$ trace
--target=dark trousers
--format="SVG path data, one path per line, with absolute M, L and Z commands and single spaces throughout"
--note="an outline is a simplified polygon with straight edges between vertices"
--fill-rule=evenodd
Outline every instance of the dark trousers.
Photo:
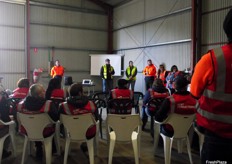
M 205 135 L 205 137 L 201 154 L 201 163 L 204 164 L 210 163 L 210 161 L 218 161 L 230 164 L 232 163 L 232 139 L 227 139 L 219 137 Z
M 152 87 L 154 80 L 154 76 L 146 76 L 145 78 L 145 82 L 146 90 L 147 90 Z

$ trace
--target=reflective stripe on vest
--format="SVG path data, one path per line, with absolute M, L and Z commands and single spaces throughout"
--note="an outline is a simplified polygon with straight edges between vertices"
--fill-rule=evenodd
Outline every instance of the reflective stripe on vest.
M 131 71 L 130 67 L 129 67 L 126 69 L 127 73 L 129 76 L 133 76 L 135 74 L 136 68 L 134 65 L 132 69 L 132 71 Z M 136 80 L 136 77 L 134 77 L 131 80 Z M 128 76 L 126 79 L 129 80 Z M 131 72 L 130 71 L 131 71 Z
M 153 98 L 165 98 L 169 96 L 169 92 L 160 93 L 155 91 L 154 90 L 150 88 L 149 90 L 150 94 L 150 97 Z
M 103 73 L 104 79 L 107 79 L 107 66 L 105 64 L 103 67 Z M 111 65 L 110 67 L 110 71 L 112 72 L 113 71 L 113 67 Z M 112 74 L 111 76 L 111 80 L 113 78 Z
M 228 102 L 231 103 L 232 101 L 232 94 L 229 94 L 225 93 L 226 77 L 226 61 L 222 48 L 218 48 L 213 50 L 214 52 L 218 68 L 217 69 L 218 75 L 216 78 L 216 86 L 215 91 L 209 90 L 210 89 L 205 89 L 203 93 L 203 96 L 207 98 L 212 99 L 211 101 L 215 100 L 224 102 Z M 215 114 L 212 112 L 207 111 L 199 107 L 198 110 L 197 110 L 200 115 L 208 119 L 218 121 L 223 123 L 227 123 L 232 124 L 232 116 L 230 115 L 218 114 L 220 113 Z M 203 102 L 203 104 L 205 103 L 207 102 Z

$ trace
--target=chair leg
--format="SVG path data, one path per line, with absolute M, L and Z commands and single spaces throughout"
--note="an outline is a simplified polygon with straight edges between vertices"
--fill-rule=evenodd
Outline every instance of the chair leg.
M 160 135 L 162 136 L 164 143 L 164 148 L 165 160 L 165 164 L 170 164 L 171 162 L 171 157 L 172 143 L 173 139 L 165 136 L 162 134 Z
M 137 164 L 139 164 L 139 152 L 138 141 L 139 140 L 136 139 L 132 140 L 132 144 L 134 152 L 135 162 Z
M 0 139 L 0 158 L 1 156 L 0 160 L 0 164 L 1 164 L 2 156 L 4 144 L 5 139 L 9 136 L 7 135 L 6 135 Z
M 27 136 L 25 136 L 24 143 L 23 151 L 21 163 L 22 164 L 26 163 L 25 162 L 25 157 L 27 149 L 27 145 L 29 141 L 28 140 Z
M 101 140 L 103 138 L 102 127 L 102 107 L 100 110 L 99 119 L 100 133 Z
M 99 142 L 99 121 L 98 121 L 96 126 L 97 126 L 96 134 L 94 138 L 94 153 L 97 157 L 98 156 L 98 152 Z
M 13 156 L 16 157 L 16 150 L 15 135 L 15 126 L 17 125 L 13 124 L 9 126 L 9 131 L 11 142 L 12 147 L 13 151 Z
M 108 164 L 112 164 L 112 160 L 115 143 L 115 140 L 111 140 L 110 138 L 109 149 L 109 155 Z
M 155 154 L 158 146 L 160 131 L 160 125 L 156 123 L 154 125 L 154 156 Z
M 51 137 L 49 137 L 44 140 L 45 153 L 46 159 L 46 164 L 51 164 L 52 158 L 52 142 L 53 136 Z
M 198 134 L 199 138 L 199 142 L 200 152 L 201 155 L 202 148 L 204 141 L 204 135 L 202 134 Z
M 69 138 L 66 138 L 65 148 L 64 159 L 64 164 L 67 164 L 67 160 L 69 152 L 70 140 Z
M 187 149 L 190 161 L 191 164 L 193 163 L 192 159 L 191 150 L 189 138 L 187 136 L 186 141 L 187 145 Z
M 87 143 L 89 155 L 90 164 L 94 164 L 94 139 L 89 139 L 91 140 L 87 140 Z
M 59 156 L 61 154 L 60 149 L 60 122 L 58 122 L 60 121 L 56 122 L 56 129 L 55 127 L 56 130 L 54 138 L 55 143 L 56 147 L 57 153 Z

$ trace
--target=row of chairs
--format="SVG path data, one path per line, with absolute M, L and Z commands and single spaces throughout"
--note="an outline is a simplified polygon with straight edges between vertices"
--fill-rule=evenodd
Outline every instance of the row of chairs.
M 56 131 L 50 136 L 45 138 L 43 135 L 44 128 L 51 124 L 59 125 L 63 123 L 65 130 L 65 143 L 64 164 L 66 164 L 70 147 L 70 142 L 87 142 L 89 157 L 90 164 L 94 164 L 94 154 L 97 154 L 98 143 L 98 124 L 90 113 L 82 115 L 65 115 L 61 114 L 59 123 L 56 123 L 51 120 L 47 113 L 43 113 L 34 115 L 18 113 L 18 118 L 21 125 L 26 129 L 27 133 L 25 136 L 25 138 L 22 159 L 21 164 L 25 163 L 28 146 L 30 142 L 39 141 L 44 143 L 46 159 L 47 164 L 51 163 L 52 151 L 52 140 L 54 136 L 55 141 L 59 143 L 59 128 L 56 128 Z M 141 120 L 139 114 L 131 115 L 117 115 L 109 114 L 106 121 L 107 123 L 107 130 L 109 145 L 109 156 L 108 163 L 111 164 L 114 150 L 115 142 L 127 142 L 131 141 L 133 146 L 135 157 L 135 163 L 138 164 L 139 162 L 141 127 Z M 86 137 L 86 133 L 89 128 L 94 125 L 97 126 L 96 134 L 94 138 L 88 139 Z M 57 144 L 56 147 L 59 153 L 60 145 L 61 144 Z M 126 124 L 126 128 L 121 128 L 125 126 Z

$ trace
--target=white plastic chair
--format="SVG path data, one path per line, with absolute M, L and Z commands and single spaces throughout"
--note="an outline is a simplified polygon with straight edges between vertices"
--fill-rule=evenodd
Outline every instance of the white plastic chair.
M 184 115 L 174 113 L 170 114 L 166 120 L 162 122 L 159 122 L 155 121 L 155 127 L 154 146 L 154 151 L 156 151 L 158 143 L 159 138 L 159 134 L 160 134 L 164 142 L 164 148 L 165 160 L 165 164 L 170 164 L 171 162 L 171 152 L 173 140 L 174 139 L 178 140 L 178 151 L 179 153 L 182 152 L 180 148 L 182 148 L 182 147 L 179 143 L 183 144 L 182 143 L 183 140 L 186 140 L 187 145 L 187 149 L 190 161 L 191 164 L 193 163 L 191 153 L 190 140 L 189 142 L 188 132 L 191 126 L 193 121 L 195 118 L 195 114 L 189 115 Z M 160 132 L 160 125 L 162 125 L 163 124 L 169 124 L 173 127 L 174 133 L 172 137 L 169 137 Z
M 201 155 L 202 145 L 203 147 L 204 138 L 205 138 L 203 133 L 201 133 L 195 125 L 193 125 L 194 131 L 198 134 L 199 140 L 199 145 L 200 153 Z
M 1 119 L 0 121 L 0 125 L 9 126 L 9 132 L 1 138 L 0 139 L 0 157 L 3 157 L 2 156 L 3 150 L 5 140 L 9 135 L 10 137 L 12 146 L 14 158 L 16 155 L 16 151 L 15 136 L 15 122 L 13 120 L 8 122 L 3 122 Z M 1 162 L 2 158 L 1 158 L 0 159 L 0 164 L 1 164 Z
M 96 136 L 98 139 L 98 133 L 97 135 L 98 129 L 98 128 L 97 124 L 91 112 L 86 114 L 78 115 L 67 115 L 61 114 L 60 116 L 60 120 L 63 125 L 64 125 L 65 131 L 65 138 L 66 142 L 65 145 L 64 164 L 67 164 L 68 153 L 69 153 L 70 142 L 79 142 L 79 141 L 83 142 L 83 141 L 87 142 L 87 144 L 89 155 L 90 164 L 94 164 L 94 141 Z M 97 128 L 95 137 L 88 139 L 86 137 L 86 133 L 88 129 L 89 128 L 94 125 L 96 125 L 97 127 L 95 128 Z M 98 141 L 97 140 L 96 145 L 98 145 Z
M 25 157 L 27 149 L 27 145 L 29 141 L 40 141 L 44 143 L 46 158 L 46 164 L 50 164 L 52 160 L 52 140 L 54 136 L 55 133 L 54 133 L 50 136 L 45 138 L 43 135 L 43 129 L 49 125 L 54 124 L 56 123 L 52 121 L 50 117 L 47 113 L 33 114 L 16 113 L 18 114 L 18 118 L 21 124 L 25 129 L 27 133 L 27 135 L 24 135 L 25 137 L 24 143 L 23 154 L 21 163 L 24 164 L 25 162 Z
M 107 117 L 106 121 L 107 123 L 107 127 L 109 142 L 109 153 L 108 164 L 111 164 L 112 162 L 113 153 L 116 140 L 118 142 L 126 143 L 131 142 L 132 142 L 133 150 L 134 150 L 135 162 L 137 164 L 139 164 L 140 150 L 140 146 L 141 126 L 141 120 L 139 114 L 129 115 L 124 115 L 108 114 Z

